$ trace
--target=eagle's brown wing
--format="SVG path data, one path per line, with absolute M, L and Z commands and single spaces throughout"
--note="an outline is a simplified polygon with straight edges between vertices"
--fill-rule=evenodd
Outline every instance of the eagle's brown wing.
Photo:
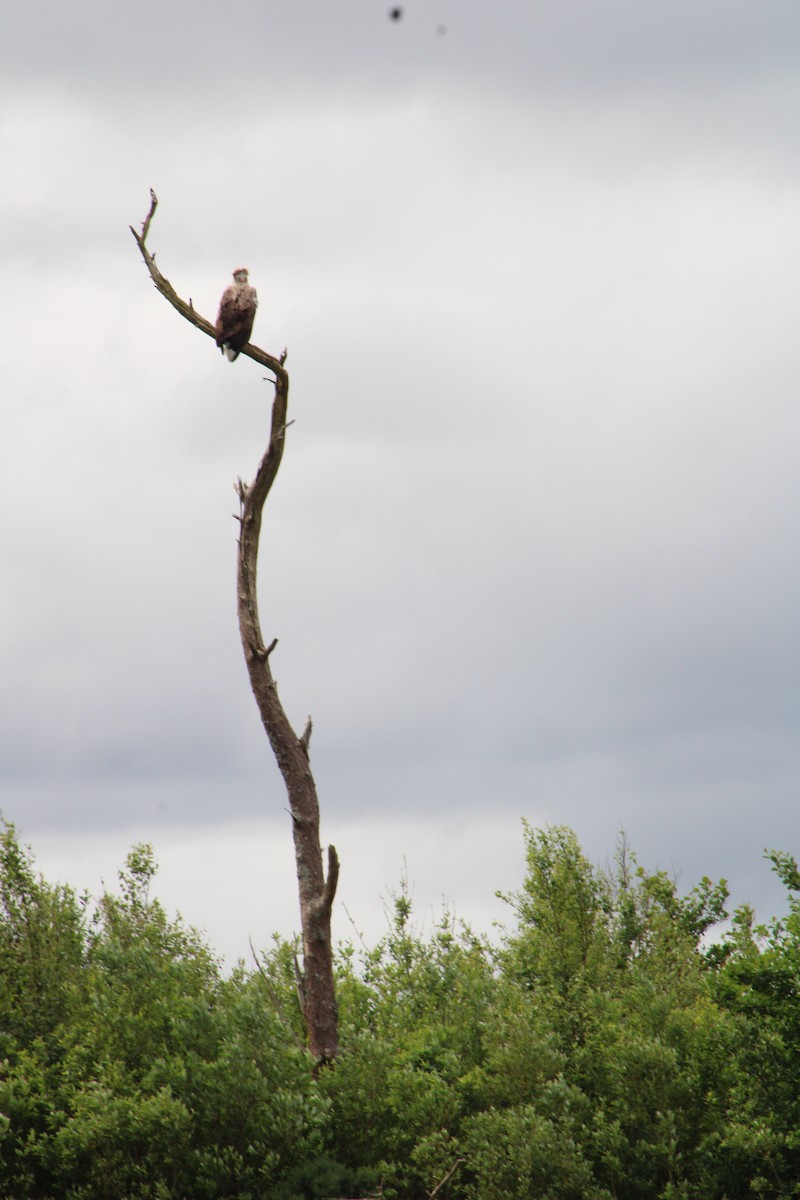
M 230 357 L 232 362 L 249 340 L 254 321 L 257 304 L 255 289 L 248 287 L 239 288 L 231 284 L 222 295 L 215 329 L 217 346 L 222 350 L 227 346 L 231 352 Z

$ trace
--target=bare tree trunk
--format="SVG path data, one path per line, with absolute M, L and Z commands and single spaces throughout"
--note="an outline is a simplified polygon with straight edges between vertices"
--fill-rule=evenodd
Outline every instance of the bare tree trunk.
M 289 382 L 284 355 L 277 359 L 249 343 L 241 352 L 271 370 L 276 378 L 269 443 L 251 485 L 238 481 L 240 534 L 238 546 L 238 615 L 241 640 L 251 684 L 263 724 L 286 786 L 292 819 L 303 941 L 303 968 L 298 981 L 309 1047 L 317 1067 L 336 1058 L 338 1043 L 338 1026 L 333 974 L 331 931 L 331 913 L 340 867 L 334 846 L 328 846 L 328 871 L 324 872 L 319 833 L 319 806 L 309 761 L 310 717 L 301 736 L 296 735 L 280 702 L 268 660 L 277 642 L 264 646 L 257 606 L 257 564 L 263 507 L 281 463 L 285 441 Z M 151 206 L 140 235 L 131 228 L 157 290 L 190 322 L 213 338 L 215 328 L 179 296 L 157 268 L 145 242 L 158 201 L 151 189 Z
M 257 608 L 256 570 L 263 505 L 280 465 L 285 439 L 288 385 L 288 374 L 282 369 L 277 375 L 269 445 L 251 486 L 239 482 L 241 536 L 238 557 L 238 612 L 241 639 L 253 691 L 267 734 L 286 785 L 292 818 L 303 937 L 304 966 L 300 990 L 310 1049 L 317 1064 L 334 1060 L 337 1050 L 337 1013 L 334 993 L 331 936 L 331 911 L 338 878 L 339 865 L 335 849 L 329 846 L 327 879 L 324 874 L 319 835 L 319 810 L 315 785 L 309 762 L 310 717 L 300 738 L 293 731 L 278 696 L 268 659 L 276 643 L 264 647 Z

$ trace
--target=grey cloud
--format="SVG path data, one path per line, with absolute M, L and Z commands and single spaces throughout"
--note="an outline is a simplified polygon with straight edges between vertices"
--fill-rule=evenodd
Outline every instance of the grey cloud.
M 126 226 L 144 218 L 151 183 L 162 198 L 150 240 L 173 283 L 209 317 L 231 268 L 246 261 L 261 294 L 256 340 L 290 352 L 292 431 L 264 528 L 262 618 L 279 641 L 274 670 L 293 722 L 316 719 L 312 748 L 326 820 L 371 828 L 398 812 L 423 836 L 430 813 L 473 826 L 523 815 L 572 822 L 599 858 L 623 825 L 646 861 L 676 866 L 689 883 L 704 871 L 760 881 L 762 845 L 790 848 L 796 829 L 798 655 L 796 321 L 797 176 L 793 124 L 798 92 L 786 72 L 799 19 L 786 6 L 586 5 L 442 5 L 443 38 L 425 29 L 421 5 L 395 30 L 378 5 L 234 5 L 225 20 L 249 33 L 225 40 L 203 5 L 185 27 L 182 7 L 144 8 L 124 31 L 92 6 L 58 7 L 2 125 L 11 185 L 0 199 L 5 261 L 0 527 L 4 584 L 0 598 L 0 804 L 30 832 L 202 829 L 283 810 L 282 790 L 252 704 L 235 629 L 233 479 L 251 475 L 264 442 L 270 387 L 247 361 L 232 368 L 153 291 Z M 34 36 L 30 5 L 16 12 L 17 48 Z M 238 69 L 247 76 L 245 105 L 227 90 Z
M 145 112 L 151 98 L 170 94 L 184 101 L 184 120 L 211 96 L 223 108 L 254 87 L 277 106 L 288 91 L 294 103 L 304 90 L 319 96 L 332 87 L 352 92 L 404 90 L 423 80 L 434 86 L 460 73 L 480 87 L 515 84 L 525 90 L 630 90 L 660 83 L 706 90 L 722 81 L 794 72 L 800 25 L 795 6 L 785 0 L 760 9 L 743 0 L 699 6 L 688 1 L 643 7 L 634 0 L 619 0 L 599 6 L 561 0 L 534 5 L 508 2 L 488 8 L 477 0 L 447 0 L 407 5 L 403 23 L 389 23 L 381 0 L 342 0 L 333 7 L 314 0 L 261 4 L 240 0 L 227 5 L 224 15 L 211 2 L 166 5 L 147 0 L 126 12 L 81 0 L 66 8 L 58 3 L 27 6 L 6 17 L 4 75 L 26 81 L 39 77 L 51 87 L 78 87 L 86 96 L 137 94 Z M 435 34 L 440 24 L 448 30 L 446 38 Z

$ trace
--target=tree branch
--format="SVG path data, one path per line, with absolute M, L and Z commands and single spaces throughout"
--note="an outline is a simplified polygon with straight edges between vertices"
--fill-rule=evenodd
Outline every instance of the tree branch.
M 202 332 L 216 341 L 216 326 L 197 313 L 191 301 L 187 303 L 177 293 L 171 284 L 156 266 L 155 255 L 147 249 L 146 240 L 158 203 L 157 195 L 151 187 L 150 191 L 151 201 L 150 209 L 142 225 L 142 231 L 140 235 L 133 226 L 129 227 L 138 246 L 155 287 L 183 317 Z M 252 359 L 273 372 L 277 377 L 286 375 L 284 364 L 286 356 L 285 349 L 281 357 L 276 357 L 248 342 L 240 353 Z
M 338 883 L 340 864 L 336 850 L 333 845 L 328 845 L 328 872 L 323 895 L 322 900 L 326 910 L 330 913 L 336 893 Z
M 435 1186 L 432 1190 L 427 1191 L 428 1200 L 433 1200 L 436 1195 L 440 1190 L 449 1180 L 459 1166 L 465 1162 L 465 1158 L 458 1157 L 450 1168 Z

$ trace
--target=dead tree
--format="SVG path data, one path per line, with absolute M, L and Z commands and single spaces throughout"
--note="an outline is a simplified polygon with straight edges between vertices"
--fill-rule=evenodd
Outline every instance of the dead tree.
M 280 702 L 269 663 L 278 639 L 265 646 L 260 625 L 257 600 L 257 564 L 263 507 L 280 466 L 285 443 L 289 379 L 285 366 L 286 351 L 278 359 L 249 343 L 240 352 L 273 372 L 275 389 L 269 443 L 250 486 L 239 480 L 236 487 L 240 501 L 237 592 L 240 636 L 252 689 L 265 729 L 287 789 L 293 828 L 303 947 L 303 968 L 298 970 L 298 990 L 310 1050 L 317 1067 L 334 1059 L 337 1053 L 337 1012 L 333 979 L 331 913 L 340 868 L 334 846 L 328 846 L 327 875 L 324 870 L 319 834 L 319 810 L 316 789 L 309 761 L 310 717 L 301 736 L 296 735 Z M 158 201 L 151 188 L 151 206 L 140 233 L 130 227 L 155 287 L 190 323 L 214 339 L 215 327 L 196 312 L 191 301 L 184 302 L 155 265 L 155 256 L 146 248 L 146 240 Z

